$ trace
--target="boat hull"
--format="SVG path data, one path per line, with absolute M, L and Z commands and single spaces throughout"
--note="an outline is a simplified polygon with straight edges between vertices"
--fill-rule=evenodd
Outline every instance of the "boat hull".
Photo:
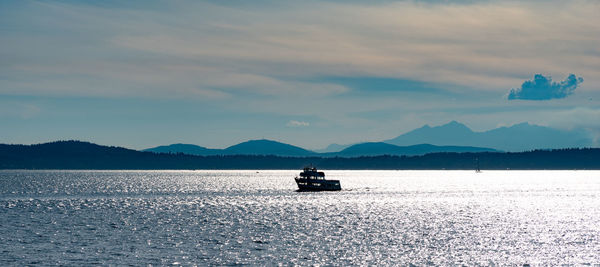
M 315 179 L 299 178 L 295 178 L 297 184 L 300 191 L 337 191 L 341 190 L 341 186 L 339 180 L 333 180 Z

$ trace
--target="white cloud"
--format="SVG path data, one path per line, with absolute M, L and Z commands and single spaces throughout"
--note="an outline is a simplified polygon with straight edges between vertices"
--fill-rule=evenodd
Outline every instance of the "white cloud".
M 291 120 L 285 125 L 288 127 L 307 127 L 311 124 L 310 123 L 302 121 Z

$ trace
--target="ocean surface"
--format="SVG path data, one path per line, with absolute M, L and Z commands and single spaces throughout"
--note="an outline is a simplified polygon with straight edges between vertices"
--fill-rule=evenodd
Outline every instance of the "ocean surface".
M 341 180 L 343 190 L 338 192 L 296 192 L 294 177 L 300 170 L 275 171 L 34 171 L 0 171 L 0 266 L 45 265 L 199 265 L 331 265 L 338 266 L 361 265 L 540 265 L 600 265 L 600 171 L 591 171 L 432 171 L 325 171 L 328 178 Z

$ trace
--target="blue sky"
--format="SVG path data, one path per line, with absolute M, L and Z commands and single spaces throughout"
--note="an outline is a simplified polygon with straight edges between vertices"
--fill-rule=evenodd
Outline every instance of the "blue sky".
M 162 144 L 191 143 L 218 149 L 249 139 L 268 138 L 313 149 L 333 143 L 351 143 L 389 139 L 425 124 L 438 125 L 457 119 L 477 131 L 524 122 L 564 129 L 583 128 L 599 138 L 600 131 L 600 1 L 413 1 L 258 1 L 107 1 L 87 3 L 83 1 L 25 1 L 0 1 L 0 143 L 36 143 L 56 140 L 75 139 L 139 149 Z M 538 74 L 545 78 L 548 90 L 565 87 L 567 91 L 547 97 Z M 583 80 L 573 85 L 570 73 Z M 533 87 L 543 93 L 527 94 Z M 509 97 L 512 91 L 521 93 L 520 97 Z

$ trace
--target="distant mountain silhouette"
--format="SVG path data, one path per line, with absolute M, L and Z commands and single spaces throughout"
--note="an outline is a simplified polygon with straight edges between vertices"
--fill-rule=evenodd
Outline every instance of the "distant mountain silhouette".
M 263 139 L 261 140 L 252 140 L 228 147 L 224 151 L 226 155 L 267 155 L 290 156 L 307 156 L 316 155 L 316 153 L 299 147 L 270 140 Z
M 117 169 L 127 169 L 129 166 L 138 164 L 143 165 L 146 161 L 146 159 L 150 158 L 155 154 L 148 152 L 141 152 L 120 147 L 115 147 L 103 146 L 87 142 L 77 141 L 59 141 L 41 144 L 31 145 L 8 145 L 0 144 L 0 168 L 7 169 L 108 169 L 112 168 Z
M 182 144 L 176 144 L 151 148 L 144 150 L 159 153 L 181 153 L 191 155 L 209 156 L 214 155 L 267 155 L 301 157 L 317 156 L 328 157 L 345 157 L 391 155 L 420 155 L 438 152 L 464 152 L 505 151 L 516 152 L 543 149 L 576 148 L 593 146 L 593 140 L 586 132 L 576 130 L 566 131 L 540 126 L 523 123 L 482 132 L 475 132 L 459 122 L 453 121 L 444 125 L 433 127 L 427 125 L 386 141 L 347 145 L 331 144 L 326 148 L 315 152 L 299 147 L 271 140 L 252 140 L 228 147 L 224 149 L 210 149 L 196 145 Z
M 172 145 L 160 146 L 143 150 L 144 151 L 159 153 L 182 153 L 190 155 L 218 155 L 223 154 L 221 149 L 209 149 L 201 146 L 190 144 L 170 144 Z
M 487 148 L 459 146 L 438 146 L 427 144 L 423 144 L 408 146 L 398 146 L 381 142 L 369 142 L 367 143 L 363 143 L 351 146 L 339 152 L 330 154 L 335 156 L 346 157 L 368 156 L 391 155 L 421 155 L 438 152 L 496 152 L 497 150 Z
M 314 150 L 315 152 L 322 153 L 326 153 L 339 152 L 346 148 L 350 147 L 352 145 L 346 145 L 334 144 L 336 143 L 328 145 L 326 148 L 318 149 Z
M 334 157 L 348 157 L 367 156 L 390 155 L 421 155 L 436 152 L 492 152 L 497 150 L 486 148 L 477 147 L 447 146 L 439 146 L 423 144 L 408 146 L 398 146 L 381 142 L 364 143 L 348 146 L 344 149 L 338 152 L 318 153 L 295 146 L 279 142 L 263 139 L 261 140 L 252 140 L 231 146 L 225 149 L 210 149 L 196 145 L 182 144 L 174 144 L 166 146 L 161 146 L 143 150 L 158 153 L 171 153 L 175 154 L 180 153 L 191 155 L 207 156 L 216 155 L 269 155 L 282 156 L 305 157 L 311 156 Z M 338 147 L 345 147 L 340 145 Z
M 439 145 L 487 147 L 505 151 L 524 151 L 538 149 L 572 148 L 575 147 L 589 147 L 593 145 L 592 139 L 583 131 L 566 131 L 524 123 L 518 124 L 508 127 L 502 127 L 483 132 L 474 132 L 465 125 L 455 121 L 444 125 L 433 127 L 427 125 L 404 134 L 392 139 L 384 141 L 386 143 L 402 146 L 425 143 Z
M 143 150 L 159 153 L 181 153 L 191 155 L 209 156 L 210 155 L 265 155 L 288 156 L 312 156 L 317 155 L 317 153 L 295 146 L 271 140 L 261 139 L 263 140 L 251 140 L 234 145 L 224 149 L 210 149 L 196 145 L 180 144 L 174 144 L 166 146 L 161 146 Z
M 596 148 L 548 150 L 513 153 L 488 152 L 468 153 L 431 153 L 420 156 L 402 156 L 320 157 L 316 156 L 304 157 L 292 157 L 253 155 L 230 155 L 196 156 L 179 153 L 157 153 L 137 151 L 119 147 L 108 147 L 80 141 L 59 141 L 50 143 L 31 145 L 12 145 L 0 144 L 0 169 L 161 169 L 299 169 L 308 164 L 313 164 L 323 169 L 438 169 L 463 169 L 474 170 L 476 158 L 481 169 L 552 169 L 556 170 L 581 169 L 600 169 L 600 149 Z M 391 148 L 384 144 L 376 143 L 381 148 Z

